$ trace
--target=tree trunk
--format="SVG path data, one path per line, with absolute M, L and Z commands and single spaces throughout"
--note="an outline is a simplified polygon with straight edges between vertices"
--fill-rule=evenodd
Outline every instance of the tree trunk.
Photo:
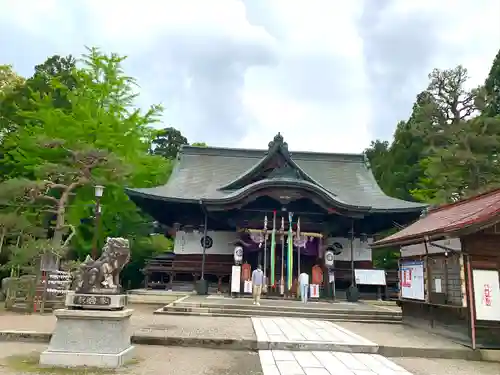
M 2 253 L 3 245 L 5 240 L 6 232 L 6 228 L 4 227 L 3 226 L 1 231 L 0 238 L 0 254 Z
M 71 184 L 63 191 L 58 203 L 57 208 L 57 213 L 56 224 L 52 240 L 52 244 L 54 248 L 58 248 L 62 245 L 63 241 L 63 237 L 65 228 L 65 210 L 69 200 L 70 195 L 75 188 L 81 185 L 80 181 Z

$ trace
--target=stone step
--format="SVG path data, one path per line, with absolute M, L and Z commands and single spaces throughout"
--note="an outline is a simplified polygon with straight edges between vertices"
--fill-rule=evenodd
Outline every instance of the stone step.
M 351 314 L 337 315 L 302 315 L 304 314 L 296 315 L 287 315 L 287 317 L 305 318 L 331 321 L 336 322 L 355 322 L 366 323 L 389 324 L 401 324 L 401 318 L 391 317 L 379 317 L 359 316 Z M 272 315 L 266 315 L 259 311 L 244 310 L 240 312 L 236 311 L 228 312 L 219 312 L 203 310 L 201 311 L 179 311 L 168 309 L 169 310 L 159 309 L 154 312 L 155 314 L 164 315 L 198 316 L 225 317 L 234 317 L 249 318 L 257 316 L 274 316 Z M 281 314 L 277 316 L 284 316 Z
M 295 317 L 315 319 L 335 319 L 363 321 L 366 320 L 379 320 L 400 322 L 402 318 L 399 315 L 389 313 L 391 312 L 379 314 L 357 314 L 357 312 L 349 311 L 290 311 L 284 312 L 280 310 L 270 309 L 259 309 L 260 306 L 253 306 L 245 308 L 225 310 L 226 309 L 218 308 L 194 307 L 190 308 L 175 306 L 166 306 L 163 308 L 163 312 L 183 313 L 197 315 L 228 314 L 235 316 L 280 316 Z
M 280 315 L 291 313 L 301 313 L 306 314 L 310 313 L 321 314 L 336 314 L 341 313 L 348 314 L 386 317 L 384 316 L 401 317 L 401 311 L 380 310 L 372 309 L 358 309 L 360 308 L 353 309 L 346 306 L 345 308 L 337 306 L 334 308 L 324 308 L 317 306 L 313 306 L 309 305 L 305 306 L 287 306 L 269 305 L 265 304 L 258 306 L 254 305 L 234 304 L 201 303 L 200 303 L 179 302 L 168 306 L 168 308 L 174 308 L 187 311 L 194 308 L 201 308 L 219 310 L 222 312 L 230 312 L 234 310 L 244 310 L 248 309 L 265 312 L 266 311 L 276 312 Z

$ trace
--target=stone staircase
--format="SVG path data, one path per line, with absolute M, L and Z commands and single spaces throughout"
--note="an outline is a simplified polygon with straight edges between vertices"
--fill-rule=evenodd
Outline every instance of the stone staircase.
M 320 304 L 312 302 L 304 306 L 283 304 L 277 305 L 268 302 L 259 306 L 250 304 L 234 303 L 215 303 L 203 302 L 199 303 L 182 301 L 180 302 L 174 302 L 160 309 L 155 311 L 155 314 L 205 316 L 228 317 L 288 317 L 335 321 L 339 322 L 344 321 L 370 323 L 377 323 L 400 324 L 402 319 L 400 311 L 388 309 L 378 309 L 371 306 L 363 306 L 344 303 Z

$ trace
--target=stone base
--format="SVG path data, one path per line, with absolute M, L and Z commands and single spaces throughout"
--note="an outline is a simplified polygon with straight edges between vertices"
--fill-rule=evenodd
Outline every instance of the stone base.
M 131 344 L 130 320 L 133 310 L 129 309 L 117 311 L 101 311 L 60 309 L 53 312 L 57 318 L 57 323 L 51 338 L 48 349 L 41 354 L 40 364 L 47 366 L 72 367 L 86 366 L 90 367 L 113 368 L 121 366 L 132 357 L 134 348 Z
M 41 353 L 40 360 L 40 364 L 44 366 L 63 367 L 81 367 L 104 368 L 118 368 L 123 366 L 133 359 L 135 346 L 130 346 L 129 348 L 117 354 L 78 353 L 58 352 L 47 350 Z
M 66 294 L 65 305 L 70 308 L 76 308 L 96 310 L 119 310 L 124 308 L 127 304 L 127 295 L 123 294 L 110 294 L 106 295 L 96 294 L 82 294 L 73 292 L 69 292 Z

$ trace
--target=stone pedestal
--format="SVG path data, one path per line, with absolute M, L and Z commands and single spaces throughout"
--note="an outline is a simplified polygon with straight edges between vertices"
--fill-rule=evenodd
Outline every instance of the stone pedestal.
M 133 310 L 129 309 L 117 311 L 73 310 L 61 309 L 54 312 L 58 320 L 48 348 L 40 355 L 40 364 L 46 366 L 69 367 L 78 367 L 82 366 L 102 368 L 116 368 L 122 366 L 133 357 L 134 348 L 131 344 L 130 320 Z
M 65 305 L 69 308 L 73 308 L 95 310 L 122 310 L 127 304 L 127 295 L 123 294 L 105 294 L 107 295 L 96 294 L 76 293 L 72 291 L 66 294 Z

